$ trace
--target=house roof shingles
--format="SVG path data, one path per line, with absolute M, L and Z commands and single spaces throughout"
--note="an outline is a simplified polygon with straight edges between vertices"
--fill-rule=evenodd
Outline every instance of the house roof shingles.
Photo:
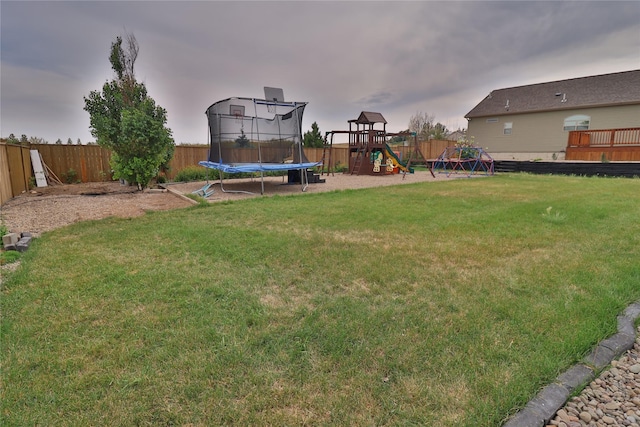
M 630 104 L 640 104 L 640 70 L 592 76 L 502 89 L 494 90 L 469 112 L 464 117 L 469 118 L 536 112 Z

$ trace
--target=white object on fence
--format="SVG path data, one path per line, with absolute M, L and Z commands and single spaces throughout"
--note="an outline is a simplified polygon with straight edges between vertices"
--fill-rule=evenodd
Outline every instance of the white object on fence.
M 30 155 L 34 172 L 37 187 L 48 187 L 46 176 L 38 150 L 30 150 Z

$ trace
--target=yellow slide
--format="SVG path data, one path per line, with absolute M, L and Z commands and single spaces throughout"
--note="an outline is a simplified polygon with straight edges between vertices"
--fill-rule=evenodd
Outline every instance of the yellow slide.
M 392 160 L 393 166 L 406 173 L 406 172 L 413 173 L 413 170 L 409 169 L 408 169 L 403 165 L 401 164 L 399 159 L 388 144 L 385 144 L 387 157 Z

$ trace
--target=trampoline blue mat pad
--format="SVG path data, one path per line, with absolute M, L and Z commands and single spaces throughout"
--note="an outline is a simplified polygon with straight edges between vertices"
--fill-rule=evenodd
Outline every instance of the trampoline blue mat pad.
M 268 171 L 277 171 L 292 170 L 313 168 L 314 167 L 322 164 L 322 162 L 296 163 L 249 163 L 227 164 L 205 161 L 200 161 L 199 165 L 212 169 L 216 169 L 226 173 L 242 173 Z

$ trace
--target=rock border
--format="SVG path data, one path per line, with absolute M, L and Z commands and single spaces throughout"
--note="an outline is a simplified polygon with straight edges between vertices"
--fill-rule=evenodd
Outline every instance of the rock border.
M 555 381 L 541 390 L 527 405 L 508 420 L 502 427 L 541 427 L 547 425 L 554 417 L 557 412 L 564 407 L 573 392 L 585 386 L 595 379 L 597 374 L 634 346 L 636 336 L 634 323 L 640 316 L 640 300 L 629 305 L 622 314 L 617 317 L 618 332 L 602 341 L 579 363 L 558 376 Z

